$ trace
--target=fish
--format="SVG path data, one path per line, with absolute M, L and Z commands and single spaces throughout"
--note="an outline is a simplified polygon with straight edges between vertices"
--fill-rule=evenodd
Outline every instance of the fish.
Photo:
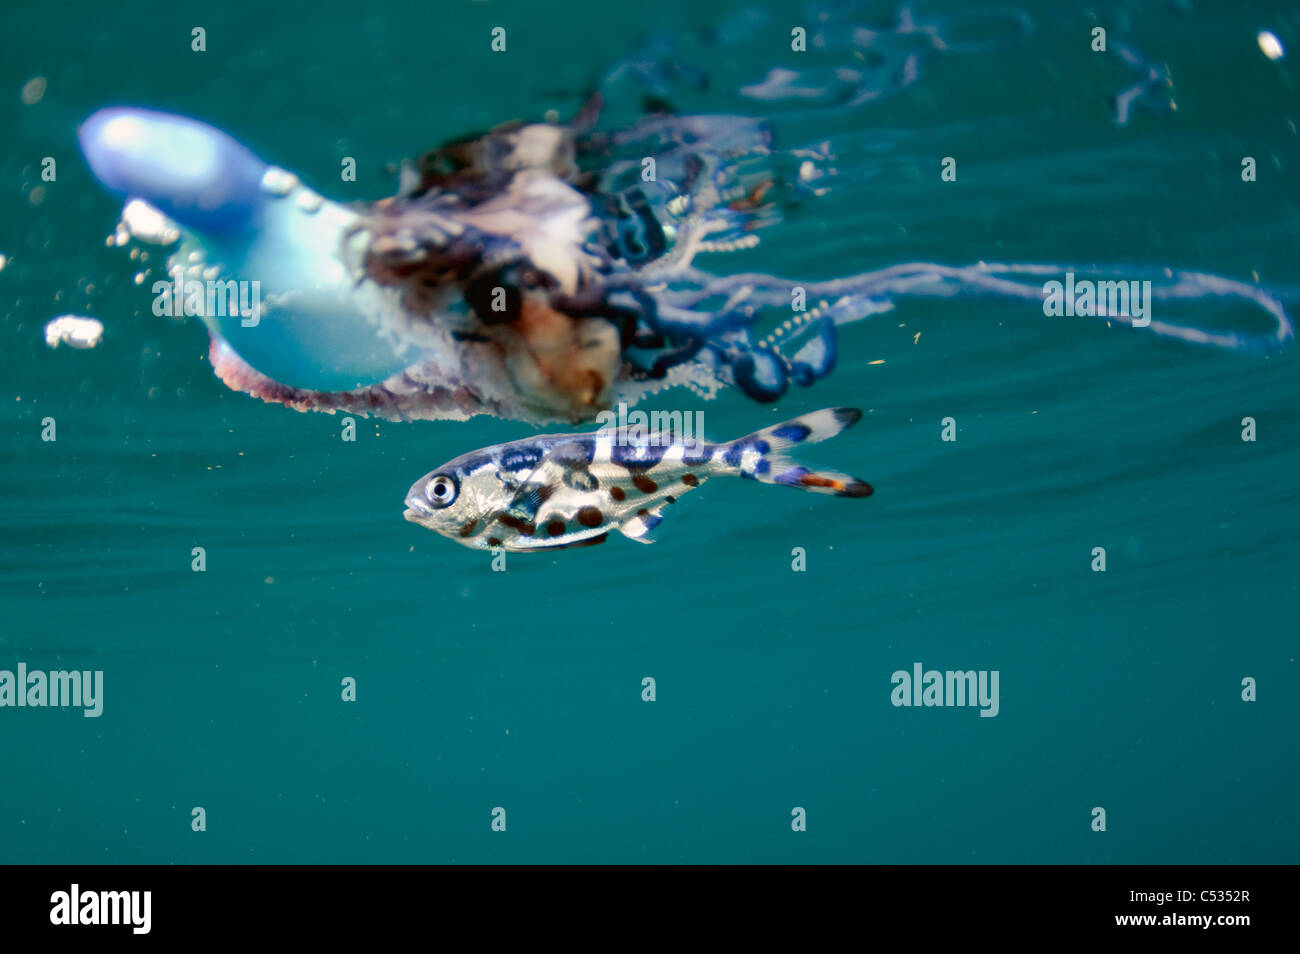
M 811 470 L 788 456 L 792 447 L 828 440 L 859 421 L 863 413 L 857 408 L 835 407 L 811 412 L 722 444 L 687 438 L 671 428 L 632 439 L 617 428 L 606 427 L 590 433 L 546 435 L 495 445 L 462 455 L 417 480 L 406 494 L 404 518 L 472 549 L 536 552 L 603 544 L 613 529 L 640 543 L 650 543 L 667 507 L 714 476 L 730 476 L 842 497 L 863 498 L 874 493 L 871 484 L 842 472 Z

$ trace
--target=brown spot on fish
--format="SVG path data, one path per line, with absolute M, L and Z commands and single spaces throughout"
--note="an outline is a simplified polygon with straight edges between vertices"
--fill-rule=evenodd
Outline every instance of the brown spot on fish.
M 477 518 L 473 518 L 459 529 L 459 536 L 463 538 L 469 537 L 474 533 L 478 526 L 478 522 Z
M 577 514 L 578 521 L 583 525 L 589 527 L 595 527 L 600 525 L 604 519 L 603 515 L 600 510 L 596 507 L 588 505 L 580 508 Z
M 610 489 L 610 494 L 613 499 L 618 502 L 622 502 L 626 496 L 625 491 L 620 487 L 615 486 Z
M 500 523 L 527 536 L 531 536 L 535 534 L 535 525 L 512 514 L 508 513 L 501 513 L 497 518 Z
M 491 537 L 487 540 L 490 547 L 500 547 L 502 543 L 501 539 L 496 537 Z
M 633 477 L 633 484 L 642 492 L 648 494 L 655 492 L 658 488 L 658 484 L 652 479 L 642 474 L 638 474 Z
M 554 536 L 559 536 L 563 534 L 566 528 L 566 524 L 561 520 L 553 520 L 548 523 L 546 528 L 549 535 Z
M 637 511 L 637 516 L 644 517 L 649 515 L 649 510 L 645 508 L 642 508 Z
M 687 485 L 693 487 L 697 486 L 699 482 L 698 478 L 692 473 L 687 473 L 682 476 L 681 481 Z

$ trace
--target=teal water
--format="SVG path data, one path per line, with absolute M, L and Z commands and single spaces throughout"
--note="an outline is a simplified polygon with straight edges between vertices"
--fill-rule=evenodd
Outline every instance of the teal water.
M 0 409 L 0 667 L 103 670 L 104 712 L 0 708 L 0 862 L 912 862 L 1254 863 L 1300 861 L 1297 630 L 1300 437 L 1295 348 L 1267 358 L 1200 349 L 1000 301 L 914 302 L 843 331 L 841 366 L 826 380 L 767 409 L 733 393 L 702 406 L 709 435 L 730 438 L 813 408 L 846 403 L 869 412 L 857 427 L 806 457 L 868 478 L 877 494 L 866 501 L 832 499 L 738 481 L 715 481 L 674 508 L 652 548 L 613 538 L 605 547 L 508 559 L 507 569 L 401 520 L 402 497 L 413 480 L 458 453 L 532 432 L 514 421 L 359 423 L 357 442 L 343 443 L 338 417 L 295 412 L 226 390 L 211 374 L 200 327 L 154 316 L 127 250 L 105 248 L 118 206 L 97 189 L 76 150 L 75 124 L 99 106 L 124 102 L 191 114 L 221 126 L 338 199 L 376 198 L 394 190 L 384 164 L 471 129 L 576 105 L 574 91 L 651 27 L 671 34 L 717 21 L 731 4 L 624 5 L 571 1 L 558 10 L 527 3 L 410 4 L 399 13 L 325 3 L 305 17 L 265 4 L 44 4 L 4 11 L 0 220 Z M 1125 262 L 1194 268 L 1293 290 L 1299 237 L 1295 68 L 1300 19 L 1289 4 L 1040 5 L 1033 39 L 1004 53 L 933 58 L 919 83 L 894 97 L 793 130 L 838 141 L 845 164 L 865 172 L 771 233 L 751 256 L 716 263 L 817 280 L 909 260 Z M 1173 71 L 1178 111 L 1114 125 L 1105 99 L 1131 81 L 1117 63 L 1088 50 L 1089 31 L 1100 22 Z M 891 674 L 914 665 L 1000 672 L 1000 712 L 891 706 Z M 45 348 L 43 323 L 66 312 L 101 318 L 106 340 L 92 352 Z M 1270 63 L 1255 44 L 1261 28 L 1282 37 L 1289 55 Z M 729 54 L 761 74 L 775 59 L 758 46 Z M 344 155 L 358 158 L 359 182 L 330 188 Z M 490 57 L 487 32 L 508 26 L 508 62 Z M 49 80 L 41 102 L 24 106 L 18 92 L 34 76 Z M 941 156 L 958 157 L 958 182 L 938 182 Z M 1204 308 L 1206 319 L 1249 323 L 1250 314 Z M 193 26 L 208 29 L 208 53 L 189 52 Z M 1258 182 L 1240 181 L 1241 157 L 1257 157 Z M 702 409 L 687 392 L 652 406 Z M 42 157 L 57 158 L 57 181 L 41 183 Z M 193 546 L 206 548 L 207 572 L 190 571 Z M 940 441 L 942 418 L 956 419 L 958 441 Z M 58 441 L 41 442 L 43 418 L 56 418 Z M 791 831 L 792 808 L 807 809 L 807 831 Z M 357 680 L 357 701 L 339 698 L 344 676 Z M 807 572 L 791 571 L 792 548 L 806 550 Z M 1107 549 L 1106 573 L 1090 570 L 1096 546 Z M 191 831 L 193 807 L 206 809 L 207 831 Z M 1241 441 L 1245 416 L 1257 420 L 1258 440 Z M 507 831 L 490 830 L 496 806 L 507 810 Z M 1257 680 L 1258 701 L 1242 701 L 1244 678 Z M 645 676 L 656 679 L 656 702 L 640 698 Z M 798 16 L 779 13 L 776 44 Z M 943 17 L 966 3 L 923 5 Z

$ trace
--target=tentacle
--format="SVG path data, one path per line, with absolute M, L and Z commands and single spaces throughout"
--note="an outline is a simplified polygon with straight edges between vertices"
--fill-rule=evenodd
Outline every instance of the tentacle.
M 833 319 L 826 317 L 814 325 L 804 326 L 815 332 L 806 343 L 799 347 L 790 360 L 790 373 L 793 380 L 801 386 L 809 386 L 816 380 L 827 375 L 834 369 L 838 354 L 837 335 Z
M 1284 346 L 1295 336 L 1292 322 L 1281 299 L 1264 289 L 1211 274 L 1151 268 L 982 263 L 961 267 L 929 263 L 906 263 L 845 278 L 800 284 L 759 273 L 716 276 L 678 264 L 671 281 L 637 290 L 636 297 L 653 299 L 653 306 L 642 310 L 642 345 L 664 345 L 654 360 L 629 363 L 638 378 L 658 378 L 684 362 L 710 355 L 719 372 L 755 401 L 772 402 L 784 394 L 791 382 L 806 387 L 833 371 L 838 357 L 837 327 L 895 307 L 898 300 L 913 297 L 947 298 L 974 295 L 1037 303 L 1041 312 L 1050 281 L 1065 281 L 1067 274 L 1095 281 L 1150 282 L 1147 302 L 1173 304 L 1219 299 L 1237 300 L 1255 306 L 1273 320 L 1272 331 L 1211 330 L 1166 319 L 1102 311 L 1094 316 L 1113 323 L 1130 325 L 1162 337 L 1228 349 L 1266 353 Z M 814 307 L 805 312 L 790 314 L 791 293 L 801 288 Z M 759 324 L 775 318 L 777 328 L 758 340 L 753 333 Z
M 875 271 L 822 282 L 798 283 L 759 273 L 712 277 L 695 271 L 678 274 L 679 287 L 661 293 L 673 315 L 711 298 L 742 296 L 752 305 L 772 307 L 788 302 L 794 288 L 803 288 L 809 300 L 822 299 L 834 302 L 834 323 L 846 324 L 890 306 L 897 298 L 978 295 L 1044 302 L 1048 281 L 1064 281 L 1068 274 L 1096 281 L 1149 282 L 1153 302 L 1182 303 L 1212 299 L 1235 299 L 1258 308 L 1273 320 L 1273 330 L 1258 333 L 1241 330 L 1215 331 L 1152 316 L 1147 326 L 1138 317 L 1119 314 L 1098 314 L 1093 316 L 1112 323 L 1134 325 L 1159 336 L 1235 350 L 1270 352 L 1288 344 L 1294 337 L 1294 327 L 1283 301 L 1265 288 L 1207 273 L 1151 267 L 978 263 L 964 267 L 921 262 L 899 264 Z M 694 288 L 680 288 L 694 279 Z
M 751 398 L 762 403 L 770 403 L 781 397 L 788 388 L 789 373 L 779 357 L 765 350 L 758 349 L 744 351 L 731 361 L 731 367 L 737 385 Z

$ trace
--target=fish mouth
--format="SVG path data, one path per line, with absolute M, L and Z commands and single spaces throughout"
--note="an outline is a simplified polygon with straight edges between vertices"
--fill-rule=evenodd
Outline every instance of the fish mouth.
M 406 520 L 416 523 L 422 523 L 423 520 L 431 516 L 431 512 L 425 508 L 417 500 L 408 500 L 403 515 Z

